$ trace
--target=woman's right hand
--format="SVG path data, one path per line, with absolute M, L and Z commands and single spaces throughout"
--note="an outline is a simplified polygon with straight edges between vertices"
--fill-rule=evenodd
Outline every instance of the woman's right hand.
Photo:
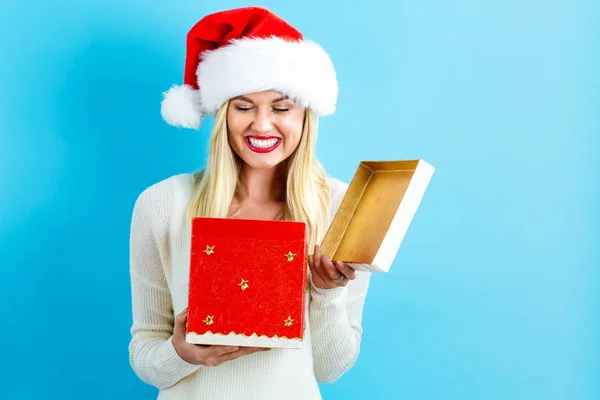
M 243 356 L 257 352 L 270 350 L 269 348 L 208 345 L 199 345 L 187 343 L 185 339 L 186 326 L 187 322 L 187 308 L 182 312 L 176 316 L 172 341 L 174 347 L 180 357 L 189 363 L 207 366 L 216 366 Z

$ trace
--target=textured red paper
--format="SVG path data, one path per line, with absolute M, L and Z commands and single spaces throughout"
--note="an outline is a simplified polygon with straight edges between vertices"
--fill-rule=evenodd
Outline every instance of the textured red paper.
M 300 222 L 210 218 L 193 218 L 192 225 L 190 271 L 187 332 L 200 335 L 208 332 L 226 335 L 232 332 L 247 336 L 253 335 L 294 339 L 303 338 L 306 274 L 306 257 L 305 224 Z M 212 317 L 212 324 L 205 323 L 207 316 Z M 242 290 L 242 280 L 247 281 L 247 288 Z

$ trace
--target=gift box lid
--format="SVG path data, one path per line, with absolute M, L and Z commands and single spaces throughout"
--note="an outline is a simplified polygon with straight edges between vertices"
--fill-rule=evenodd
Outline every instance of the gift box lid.
M 306 274 L 306 228 L 303 222 L 196 217 L 192 221 L 187 336 L 188 342 L 199 344 L 220 344 L 298 348 L 303 338 L 304 328 Z
M 361 161 L 336 214 L 321 244 L 322 251 L 334 260 L 344 261 L 358 270 L 368 270 L 374 272 L 388 272 L 392 264 L 434 172 L 434 168 L 424 160 L 379 161 Z

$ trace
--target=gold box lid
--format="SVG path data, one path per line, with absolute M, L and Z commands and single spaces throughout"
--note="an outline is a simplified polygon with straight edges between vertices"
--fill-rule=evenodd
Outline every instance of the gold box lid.
M 365 270 L 373 272 L 388 272 L 393 262 L 435 169 L 423 160 L 379 161 L 361 161 L 321 244 L 322 252 L 335 260 L 343 261 L 358 270 Z

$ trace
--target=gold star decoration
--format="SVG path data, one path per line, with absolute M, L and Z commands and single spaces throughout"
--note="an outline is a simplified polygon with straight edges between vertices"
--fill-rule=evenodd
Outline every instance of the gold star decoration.
M 285 256 L 287 257 L 289 263 L 290 262 L 294 259 L 294 258 L 296 254 L 292 253 L 290 250 Z
M 291 326 L 293 321 L 289 315 L 288 317 L 284 322 L 285 326 Z
M 214 247 L 216 246 L 209 246 L 207 245 L 206 249 L 203 251 L 208 255 L 210 255 L 214 253 Z
M 248 282 L 247 280 L 242 279 L 241 283 L 238 284 L 238 287 L 239 285 L 242 291 L 247 289 L 249 287 Z
M 203 322 L 205 322 L 206 325 L 210 325 L 213 324 L 213 316 L 207 316 Z

